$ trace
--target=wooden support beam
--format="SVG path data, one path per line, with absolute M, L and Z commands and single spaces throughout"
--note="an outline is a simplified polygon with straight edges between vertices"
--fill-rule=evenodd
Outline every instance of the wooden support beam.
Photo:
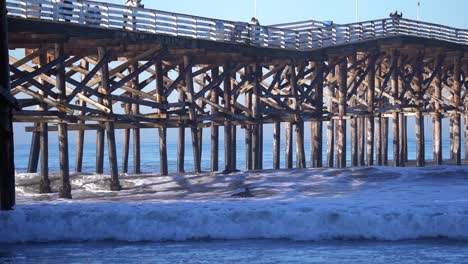
M 160 175 L 168 175 L 168 168 L 167 145 L 167 127 L 162 127 L 158 129 L 159 135 L 159 143 L 160 165 Z M 163 104 L 167 103 L 166 93 L 164 85 L 163 63 L 161 59 L 157 60 L 155 65 L 156 73 L 156 92 L 157 102 Z M 162 115 L 166 113 L 166 109 L 162 109 L 159 111 Z
M 452 99 L 453 104 L 456 106 L 456 111 L 454 111 L 452 115 L 453 125 L 453 139 L 452 143 L 453 147 L 453 160 L 455 164 L 460 165 L 461 163 L 461 126 L 460 128 L 461 121 L 461 117 L 459 109 L 461 108 L 461 90 L 462 86 L 461 73 L 461 55 L 457 54 L 453 59 L 453 89 L 454 91 Z
M 366 166 L 374 166 L 374 153 L 375 121 L 374 110 L 375 112 L 375 91 L 376 69 L 376 55 L 372 55 L 374 56 L 370 56 L 367 62 L 368 63 L 369 71 L 366 80 L 368 85 L 367 90 L 367 96 L 368 112 L 372 114 L 366 118 Z M 380 144 L 380 142 L 377 143 Z
M 185 171 L 184 165 L 185 161 L 185 126 L 183 122 L 181 122 L 178 131 L 177 157 L 177 173 L 184 173 Z M 176 88 L 178 89 L 178 102 L 181 103 L 185 104 L 185 102 L 186 96 L 183 88 L 181 87 L 185 86 L 185 81 L 182 81 L 186 78 L 184 77 L 181 81 L 182 85 Z M 185 70 L 184 66 L 185 65 L 181 64 L 178 66 L 179 70 L 179 78 L 181 74 L 185 75 Z M 179 109 L 185 112 L 185 107 L 182 107 Z
M 140 130 L 138 127 L 133 129 L 133 169 L 135 174 L 141 174 L 141 157 Z M 141 71 L 138 67 L 138 62 L 135 62 L 129 66 L 129 75 L 132 75 L 133 77 L 130 82 L 132 90 L 138 90 L 139 84 L 139 77 L 138 73 Z M 140 111 L 139 104 L 137 103 L 132 103 L 132 115 L 139 115 Z M 136 95 L 131 96 L 136 99 L 140 98 Z M 160 56 L 155 56 L 158 57 Z
M 232 145 L 232 134 L 231 117 L 227 115 L 224 120 L 224 151 L 225 167 L 223 173 L 232 173 L 232 149 L 231 151 Z M 231 77 L 226 74 L 223 82 L 224 98 L 224 107 L 227 111 L 231 109 Z M 223 71 L 228 71 L 230 66 L 227 62 L 223 67 Z
M 304 123 L 299 114 L 295 114 L 295 121 L 296 127 L 295 125 L 296 143 L 296 168 L 305 168 L 306 166 L 305 158 L 304 141 Z M 298 86 L 295 66 L 290 64 L 289 69 L 289 81 L 291 85 L 291 94 L 293 97 L 291 100 L 292 108 L 296 111 L 302 111 L 301 107 L 299 106 L 298 97 Z
M 393 148 L 393 161 L 395 166 L 400 166 L 400 150 L 399 135 L 400 137 L 399 128 L 399 114 L 395 111 L 392 118 L 392 126 Z M 399 79 L 398 71 L 399 63 L 399 52 L 395 50 L 392 55 L 392 66 L 395 70 L 391 74 L 391 85 L 392 95 L 394 98 L 398 98 L 399 84 L 398 77 Z M 396 102 L 393 103 L 396 104 Z
M 187 99 L 189 106 L 189 116 L 191 123 L 192 145 L 193 154 L 194 162 L 194 169 L 196 173 L 201 173 L 200 149 L 199 148 L 200 146 L 198 142 L 198 130 L 195 125 L 197 121 L 197 117 L 195 107 L 196 102 L 195 102 L 193 82 L 192 75 L 192 70 L 190 58 L 188 56 L 184 56 L 184 67 L 186 68 L 185 77 L 185 83 L 187 91 Z
M 360 153 L 360 142 L 362 138 L 359 138 L 362 127 L 358 126 L 360 123 L 360 118 L 351 118 L 349 127 L 350 131 L 351 166 L 358 166 L 358 164 Z M 347 97 L 347 101 L 352 109 L 356 105 L 356 99 L 351 97 L 351 95 L 356 94 L 359 88 L 359 84 L 355 81 L 360 74 L 362 74 L 360 69 L 359 71 L 355 68 L 349 68 L 349 74 L 352 78 L 348 81 L 349 85 L 354 87 Z M 349 65 L 356 65 L 356 54 L 352 54 L 349 58 Z M 362 81 L 364 75 L 359 77 Z
M 323 148 L 322 143 L 323 131 L 323 121 L 320 119 L 319 120 L 311 121 L 311 167 L 315 168 L 322 167 L 322 152 Z M 310 78 L 314 78 L 311 83 L 315 83 L 315 87 L 312 87 L 315 91 L 313 99 L 313 103 L 316 109 L 317 116 L 321 118 L 323 115 L 323 75 L 323 69 L 325 68 L 325 64 L 322 62 L 317 62 L 313 73 Z
M 30 173 L 36 173 L 37 171 L 39 159 L 40 145 L 40 137 L 39 132 L 33 132 L 31 138 L 30 152 L 27 172 Z M 35 126 L 39 126 L 39 123 L 35 123 Z
M 246 169 L 248 170 L 252 170 L 253 168 L 253 163 L 252 152 L 253 150 L 252 143 L 253 125 L 251 125 L 247 124 L 246 126 L 245 124 L 245 145 L 246 155 L 245 153 Z M 252 110 L 252 96 L 253 90 L 249 90 L 245 92 L 245 105 L 247 109 L 249 109 L 250 113 L 252 113 L 251 108 Z M 245 67 L 245 75 L 244 80 L 251 80 L 252 74 L 250 67 Z M 249 81 L 247 81 L 246 85 L 250 85 Z
M 346 167 L 346 119 L 344 119 L 347 109 L 346 110 L 347 87 L 347 58 L 344 56 L 338 64 L 336 69 L 337 71 L 338 89 L 337 90 L 338 92 L 337 97 L 339 101 L 338 104 L 338 113 L 339 119 L 337 120 L 337 124 L 336 155 L 337 167 L 342 168 Z
M 423 74 L 423 54 L 421 53 L 417 55 L 414 69 L 415 73 L 415 85 L 413 89 L 415 93 L 416 99 L 416 106 L 419 108 L 416 112 L 415 120 L 416 140 L 416 166 L 421 167 L 425 166 L 425 142 L 424 121 L 424 117 L 422 114 L 422 109 L 424 106 L 423 97 L 424 93 L 423 88 L 424 79 Z
M 215 172 L 219 170 L 219 127 L 212 121 L 211 130 L 211 172 Z M 213 104 L 218 105 L 219 103 L 219 97 L 217 91 L 218 86 L 211 88 L 210 95 L 210 100 Z M 211 75 L 212 79 L 217 79 L 219 75 L 219 68 L 220 67 L 216 66 L 211 69 Z M 216 107 L 211 106 L 210 115 L 217 115 L 218 111 Z
M 59 191 L 59 198 L 72 199 L 71 190 L 71 186 L 69 176 L 69 168 L 68 145 L 68 136 L 67 123 L 61 122 L 58 123 L 59 151 L 59 165 L 60 169 L 61 185 Z M 65 73 L 65 69 L 63 61 L 56 65 L 56 85 L 59 103 L 63 103 L 66 99 Z M 64 43 L 55 43 L 55 56 L 59 58 L 64 56 Z
M 48 151 L 49 147 L 48 146 L 48 123 L 40 123 L 40 127 L 41 131 L 39 132 L 40 138 L 40 156 L 41 164 L 40 175 L 41 179 L 39 189 L 39 193 L 51 193 L 52 191 L 50 186 L 49 173 L 49 164 L 48 159 L 49 161 Z M 47 54 L 42 52 L 39 56 L 39 66 L 47 64 Z M 47 105 L 43 103 L 39 105 L 39 110 L 47 111 Z M 46 83 L 40 77 L 39 82 L 42 84 Z M 39 91 L 40 94 L 44 92 Z
M 110 186 L 110 191 L 120 191 L 121 188 L 118 176 L 119 176 L 118 171 L 117 158 L 115 136 L 114 125 L 114 121 L 106 121 L 105 124 L 107 135 L 108 153 L 110 172 L 111 179 Z M 101 67 L 101 82 L 100 89 L 103 96 L 103 104 L 110 109 L 110 113 L 107 115 L 112 115 L 112 113 L 111 88 L 109 82 L 109 73 L 108 62 L 104 62 Z M 100 60 L 106 60 L 105 56 L 106 52 L 105 48 L 99 46 L 98 51 L 98 56 Z
M 15 206 L 15 178 L 14 155 L 14 144 L 12 118 L 12 106 L 0 96 L 0 138 L 3 140 L 0 146 L 0 210 L 13 210 Z M 10 79 L 8 41 L 8 27 L 7 20 L 6 1 L 2 0 L 0 3 L 0 89 L 6 94 L 10 94 Z
M 273 133 L 273 168 L 277 170 L 280 169 L 280 146 L 281 128 L 279 120 L 274 122 Z
M 463 71 L 465 79 L 463 80 L 465 92 L 465 96 L 463 104 L 464 104 L 464 111 L 465 109 L 464 117 L 464 121 L 465 145 L 465 160 L 468 160 L 468 98 L 467 94 L 468 88 L 468 61 L 466 58 L 464 61 L 463 67 Z
M 82 167 L 84 148 L 84 141 L 85 131 L 83 130 L 78 130 L 77 132 L 76 149 L 75 170 L 75 172 L 82 172 Z M 81 60 L 80 65 L 83 68 L 87 70 L 89 67 L 89 63 L 85 60 Z M 86 102 L 82 100 L 79 100 L 79 105 L 83 107 L 86 107 Z M 85 120 L 78 120 L 78 124 L 85 124 Z M 81 77 L 82 83 L 87 76 L 81 74 Z M 85 111 L 83 110 L 84 111 L 80 111 L 80 115 L 85 115 Z
M 334 134 L 335 122 L 337 122 L 333 119 L 329 119 L 327 125 L 327 166 L 331 168 L 332 167 L 334 166 L 334 157 L 335 139 Z M 333 85 L 329 85 L 328 88 L 327 111 L 330 113 L 334 113 L 335 109 L 334 105 L 333 98 L 335 95 L 335 88 Z M 327 81 L 335 77 L 335 70 L 334 68 L 327 78 Z M 328 65 L 332 64 L 330 60 Z
M 261 169 L 262 165 L 261 164 L 261 158 L 262 154 L 261 149 L 262 142 L 261 141 L 261 131 L 260 127 L 262 123 L 260 119 L 261 119 L 261 112 L 260 99 L 262 92 L 262 88 L 260 83 L 260 79 L 262 75 L 262 73 L 260 65 L 254 65 L 251 72 L 253 76 L 253 83 L 252 110 L 253 118 L 258 122 L 254 125 L 252 125 L 253 129 L 252 130 L 252 149 L 253 169 L 256 170 Z
M 433 157 L 435 165 L 442 165 L 443 161 L 442 140 L 442 122 L 441 105 L 440 101 L 442 98 L 442 73 L 440 68 L 435 69 L 435 73 L 433 81 L 434 92 L 434 96 L 437 100 L 434 101 L 434 107 L 433 120 L 432 118 L 433 124 Z M 434 62 L 435 65 L 441 64 L 443 60 L 442 54 L 438 54 Z

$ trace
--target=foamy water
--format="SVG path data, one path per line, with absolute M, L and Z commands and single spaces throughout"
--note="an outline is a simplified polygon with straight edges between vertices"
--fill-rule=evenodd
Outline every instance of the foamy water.
M 18 206 L 14 212 L 0 212 L 0 242 L 91 241 L 113 240 L 124 241 L 161 241 L 172 240 L 181 241 L 197 239 L 272 239 L 311 240 L 350 239 L 398 240 L 445 237 L 452 239 L 468 240 L 468 167 L 397 168 L 379 167 L 337 170 L 329 169 L 318 169 L 270 171 L 224 175 L 175 175 L 164 177 L 153 175 L 126 175 L 121 177 L 123 192 L 108 192 L 109 175 L 72 175 L 73 201 L 57 200 L 57 194 L 43 195 L 37 194 L 39 177 L 34 174 L 20 174 L 17 178 Z M 244 191 L 247 187 L 255 197 L 249 198 L 236 198 L 231 195 Z M 52 179 L 54 192 L 58 187 L 58 179 L 55 175 Z

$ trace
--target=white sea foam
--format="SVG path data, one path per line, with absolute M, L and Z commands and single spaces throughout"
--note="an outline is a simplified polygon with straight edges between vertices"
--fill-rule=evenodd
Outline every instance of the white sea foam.
M 117 240 L 128 241 L 147 241 L 180 240 L 208 238 L 221 239 L 285 238 L 294 240 L 361 239 L 395 240 L 442 237 L 458 239 L 468 239 L 468 167 L 432 167 L 422 169 L 408 168 L 404 169 L 370 168 L 339 170 L 303 170 L 269 171 L 258 173 L 241 173 L 229 176 L 186 176 L 158 177 L 153 175 L 139 176 L 130 175 L 122 177 L 122 184 L 128 188 L 120 193 L 110 193 L 106 191 L 108 182 L 100 175 L 73 175 L 74 201 L 56 200 L 56 195 L 40 195 L 35 193 L 35 177 L 28 175 L 18 175 L 19 204 L 14 212 L 0 212 L 0 242 Z M 232 192 L 246 185 L 256 197 L 243 199 L 231 197 Z

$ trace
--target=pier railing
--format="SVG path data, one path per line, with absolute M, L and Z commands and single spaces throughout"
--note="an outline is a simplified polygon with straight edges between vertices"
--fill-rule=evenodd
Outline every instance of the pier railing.
M 120 5 L 99 2 L 80 0 L 7 0 L 8 16 L 64 22 L 89 26 L 161 34 L 199 39 L 280 49 L 305 50 L 341 45 L 390 36 L 401 35 L 413 36 L 439 40 L 468 45 L 468 31 L 435 24 L 399 18 L 390 18 L 340 25 L 329 22 L 308 21 L 270 26 L 257 26 L 242 22 L 238 22 L 201 17 L 142 8 L 137 8 Z

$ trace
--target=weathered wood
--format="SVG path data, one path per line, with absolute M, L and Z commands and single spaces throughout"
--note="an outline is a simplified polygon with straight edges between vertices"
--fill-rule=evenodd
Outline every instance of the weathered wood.
M 31 138 L 30 153 L 28 163 L 28 167 L 27 172 L 30 173 L 36 173 L 37 171 L 38 164 L 39 160 L 40 142 L 39 143 L 40 137 L 40 132 L 33 132 Z M 39 123 L 35 123 L 35 126 L 39 126 Z
M 252 125 L 252 151 L 253 169 L 257 170 L 261 168 L 261 159 L 260 157 L 262 154 L 260 149 L 262 144 L 261 139 L 261 128 L 260 130 L 261 123 L 260 116 L 261 118 L 260 107 L 261 88 L 260 79 L 262 74 L 261 71 L 261 67 L 258 65 L 254 65 L 252 68 L 251 73 L 253 77 L 253 83 L 252 106 L 252 112 L 253 116 L 257 121 L 256 125 Z
M 328 120 L 327 125 L 327 166 L 329 167 L 333 167 L 334 165 L 334 157 L 335 139 L 334 135 L 335 123 L 336 122 L 333 118 L 333 120 Z M 335 95 L 335 87 L 329 85 L 328 88 L 327 110 L 329 113 L 333 113 L 335 110 L 333 99 Z M 330 82 L 330 79 L 334 78 L 334 69 L 332 73 L 327 77 L 327 82 Z M 329 68 L 331 63 L 329 61 Z
M 296 146 L 296 168 L 305 168 L 306 166 L 305 156 L 304 143 L 304 123 L 301 119 L 300 115 L 296 114 L 294 118 L 295 120 L 295 124 Z M 291 85 L 291 94 L 293 97 L 291 100 L 292 108 L 296 111 L 300 111 L 302 110 L 297 98 L 298 96 L 298 89 L 299 89 L 297 81 L 296 70 L 294 66 L 290 64 L 289 68 L 289 72 L 290 76 L 289 81 Z
M 461 163 L 461 116 L 458 110 L 452 114 L 453 124 L 453 139 L 452 143 L 453 147 L 453 159 L 455 164 L 460 165 Z M 453 95 L 452 99 L 453 103 L 457 108 L 461 108 L 461 90 L 462 86 L 461 75 L 461 55 L 456 55 L 453 59 Z
M 160 173 L 162 175 L 168 175 L 168 168 L 167 145 L 167 127 L 162 127 L 158 129 L 159 135 L 159 139 Z M 156 84 L 156 92 L 157 102 L 163 104 L 167 102 L 164 84 L 164 80 L 163 63 L 161 59 L 157 59 L 155 66 Z M 166 109 L 162 109 L 158 111 L 162 114 L 166 113 Z
M 350 132 L 351 166 L 356 166 L 361 165 L 359 163 L 361 151 L 360 147 L 361 145 L 360 143 L 362 139 L 361 134 L 362 133 L 360 125 L 361 125 L 360 118 L 355 117 L 350 119 L 350 124 L 349 126 Z M 357 91 L 359 89 L 359 85 L 352 79 L 348 82 L 350 86 L 354 86 L 354 91 Z M 350 65 L 356 65 L 356 54 L 352 54 L 349 58 Z M 349 73 L 351 76 L 358 77 L 356 68 L 351 68 L 353 69 L 349 69 Z M 349 104 L 352 109 L 356 104 L 356 100 L 350 97 Z
M 368 63 L 369 71 L 366 80 L 368 85 L 367 89 L 367 97 L 368 109 L 367 109 L 370 114 L 366 119 L 366 166 L 374 166 L 374 156 L 375 130 L 374 132 L 375 126 L 375 118 L 374 114 L 375 108 L 375 97 L 376 65 L 376 57 L 373 53 L 369 58 L 367 62 Z M 381 143 L 377 140 L 378 144 Z
M 384 166 L 387 166 L 388 164 L 388 147 L 389 141 L 388 143 L 389 127 L 389 121 L 388 117 L 382 117 L 382 123 L 381 127 L 382 133 L 382 162 Z
M 82 172 L 82 168 L 84 149 L 84 142 L 85 130 L 78 130 L 77 132 L 76 147 L 75 168 L 75 172 Z M 89 66 L 89 63 L 85 60 L 81 60 L 80 65 L 82 68 L 87 70 Z M 78 104 L 83 107 L 86 107 L 86 102 L 82 100 L 78 100 Z M 78 120 L 78 124 L 85 124 L 85 120 Z M 81 74 L 81 80 L 83 81 L 87 77 L 83 74 Z M 84 110 L 80 112 L 80 115 L 85 115 L 85 111 Z
M 464 102 L 463 101 L 465 111 L 464 116 L 464 123 L 465 149 L 465 160 L 468 160 L 468 110 L 468 96 L 465 95 Z M 463 66 L 463 71 L 465 79 L 464 78 L 465 88 L 465 93 L 468 89 L 468 60 L 465 59 Z
M 51 193 L 52 191 L 50 186 L 49 173 L 49 164 L 48 159 L 49 161 L 48 151 L 49 147 L 48 146 L 48 123 L 40 123 L 40 127 L 41 131 L 39 132 L 40 138 L 40 158 L 41 162 L 40 171 L 40 175 L 41 179 L 39 189 L 39 193 Z M 46 53 L 41 53 L 39 56 L 39 65 L 43 65 L 47 63 L 47 57 Z M 39 109 L 43 111 L 47 111 L 47 104 L 40 104 Z M 44 81 L 42 79 L 38 79 L 41 84 L 44 84 Z
M 189 116 L 191 124 L 192 146 L 193 155 L 194 163 L 194 171 L 198 173 L 201 172 L 200 147 L 198 140 L 199 139 L 198 134 L 198 129 L 195 125 L 197 121 L 197 117 L 195 107 L 194 91 L 192 75 L 192 69 L 190 60 L 190 56 L 184 56 L 184 67 L 186 68 L 185 77 L 185 83 L 187 91 L 187 101 L 189 105 Z
M 393 151 L 393 161 L 395 166 L 400 166 L 400 144 L 399 135 L 400 137 L 399 128 L 399 115 L 396 111 L 392 117 L 392 129 Z M 398 71 L 394 70 L 391 75 L 391 86 L 392 94 L 394 98 L 398 98 L 399 83 L 398 78 Z M 399 65 L 399 53 L 395 50 L 392 55 L 392 67 L 396 69 Z
M 311 122 L 311 167 L 315 168 L 322 167 L 322 152 L 323 148 L 322 144 L 323 130 L 323 120 L 316 120 Z M 311 75 L 314 79 L 315 84 L 314 105 L 317 110 L 317 116 L 321 118 L 323 115 L 323 83 L 324 79 L 323 70 L 325 68 L 325 64 L 322 62 L 317 62 L 314 71 Z
M 338 113 L 339 119 L 337 120 L 337 124 L 336 131 L 337 129 L 336 150 L 336 160 L 338 168 L 342 168 L 346 167 L 346 120 L 343 118 L 346 114 L 347 82 L 347 58 L 343 57 L 337 66 L 336 71 L 338 86 L 338 92 L 337 96 L 338 100 Z
M 423 84 L 424 80 L 423 73 L 423 56 L 420 52 L 416 59 L 414 71 L 416 71 L 415 76 L 415 84 L 414 91 L 416 98 L 416 104 L 419 109 L 416 112 L 415 121 L 416 143 L 416 166 L 421 167 L 425 166 L 425 140 L 424 123 L 424 119 L 421 108 L 424 106 L 423 99 Z
M 225 167 L 223 173 L 232 173 L 232 152 L 231 148 L 232 148 L 232 134 L 231 117 L 227 115 L 224 120 L 224 153 Z M 225 75 L 225 78 L 223 82 L 224 98 L 224 108 L 229 111 L 231 108 L 231 78 L 229 75 Z M 229 70 L 230 65 L 226 63 L 223 67 L 223 71 Z
M 0 98 L 0 138 L 3 140 L 0 146 L 0 210 L 10 210 L 14 209 L 15 203 L 15 178 L 14 155 L 14 144 L 12 118 L 12 107 L 2 98 Z M 7 20 L 6 1 L 2 0 L 0 3 L 0 89 L 4 90 L 5 93 L 10 93 L 10 80 L 8 41 L 8 29 Z
M 253 149 L 252 146 L 252 142 L 253 126 L 251 125 L 245 125 L 245 148 L 246 152 L 245 156 L 246 164 L 246 169 L 248 170 L 252 170 L 253 168 L 253 160 L 252 153 Z M 247 109 L 251 110 L 252 108 L 252 90 L 250 90 L 245 92 L 245 105 Z M 250 79 L 251 75 L 250 67 L 246 67 L 245 70 L 245 79 Z M 249 85 L 248 81 L 245 85 Z
M 442 97 L 442 74 L 440 69 L 438 68 L 433 81 L 434 92 L 434 96 L 436 99 L 434 103 L 433 124 L 433 157 L 435 165 L 442 165 L 443 161 L 442 148 L 442 122 L 441 105 L 440 101 Z M 433 64 L 438 65 L 443 59 L 441 54 L 438 54 Z
M 185 161 L 185 124 L 181 121 L 178 131 L 177 155 L 177 173 L 184 173 L 185 171 L 184 165 Z M 186 85 L 184 80 L 181 81 L 182 85 L 182 86 L 178 87 L 178 102 L 181 103 L 185 103 L 185 99 L 186 97 L 185 93 L 182 87 Z M 180 74 L 182 74 L 185 68 L 183 64 L 178 65 L 179 73 Z M 185 107 L 181 107 L 182 110 L 185 111 Z M 184 78 L 181 79 L 185 79 L 185 76 Z
M 285 125 L 285 145 L 286 143 L 285 152 L 285 162 L 286 168 L 290 169 L 293 168 L 293 159 L 292 155 L 293 151 L 293 136 L 292 132 L 293 122 L 286 122 Z
M 61 122 L 58 124 L 59 158 L 60 175 L 61 181 L 61 185 L 59 189 L 59 198 L 72 199 L 71 190 L 71 186 L 69 176 L 69 168 L 68 145 L 68 136 L 67 123 Z M 56 67 L 56 77 L 57 93 L 59 97 L 59 102 L 64 102 L 66 99 L 65 72 L 64 62 L 59 62 Z M 64 43 L 55 43 L 55 57 L 62 57 L 64 54 Z
M 211 129 L 211 172 L 215 172 L 219 170 L 219 128 L 217 124 L 212 124 Z M 219 97 L 217 93 L 218 86 L 211 88 L 210 95 L 210 101 L 215 104 L 219 104 Z M 217 66 L 211 69 L 211 75 L 212 79 L 218 78 L 219 74 L 219 67 Z M 210 112 L 211 115 L 217 115 L 219 110 L 212 106 Z
M 141 145 L 140 128 L 134 128 L 133 131 L 133 170 L 135 174 L 141 174 Z M 140 70 L 138 67 L 138 62 L 135 62 L 129 66 L 129 75 L 134 75 L 131 81 L 131 88 L 138 91 L 139 83 L 139 75 L 137 74 Z M 139 115 L 140 111 L 139 104 L 135 103 L 132 106 L 132 115 Z M 133 95 L 132 98 L 139 99 L 138 95 Z
M 276 169 L 280 169 L 280 145 L 281 127 L 281 123 L 277 121 L 278 122 L 274 122 L 273 131 L 273 168 Z

